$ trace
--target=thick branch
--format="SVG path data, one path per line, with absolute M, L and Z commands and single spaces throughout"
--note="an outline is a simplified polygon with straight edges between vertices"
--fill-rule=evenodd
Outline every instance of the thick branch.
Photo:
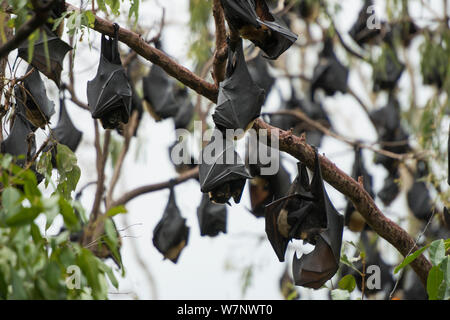
M 118 39 L 134 50 L 138 54 L 151 62 L 159 66 L 171 76 L 175 78 L 190 88 L 214 102 L 216 103 L 218 91 L 215 85 L 208 82 L 202 79 L 195 74 L 179 64 L 161 51 L 147 44 L 143 38 L 138 34 L 132 31 L 122 28 L 120 28 L 118 32 Z M 96 16 L 93 29 L 103 34 L 110 36 L 114 36 L 114 28 L 112 23 Z M 65 8 L 69 11 L 79 11 L 79 8 L 67 3 Z
M 226 63 L 227 57 L 227 51 L 226 34 L 225 19 L 223 9 L 221 5 L 220 0 L 214 0 L 213 5 L 213 15 L 215 24 L 216 49 L 214 54 L 213 69 L 213 77 L 216 85 L 218 88 L 219 83 L 224 80 L 225 76 Z
M 320 161 L 323 178 L 332 186 L 350 199 L 372 229 L 394 246 L 403 256 L 407 256 L 410 252 L 414 252 L 418 249 L 413 238 L 408 233 L 387 217 L 381 212 L 363 186 L 339 169 L 329 160 L 324 156 L 320 156 Z M 313 170 L 315 153 L 312 147 L 307 144 L 304 140 L 295 136 L 290 132 L 286 131 L 270 126 L 260 119 L 257 119 L 254 124 L 254 130 L 266 129 L 269 136 L 274 133 L 279 135 L 279 146 L 280 150 L 288 153 L 304 163 L 309 168 Z M 430 262 L 421 254 L 411 265 L 425 286 L 427 281 L 427 276 L 431 266 Z
M 168 181 L 160 183 L 139 187 L 126 193 L 120 198 L 113 202 L 111 206 L 112 207 L 125 204 L 135 198 L 144 194 L 152 192 L 161 190 L 170 187 L 172 182 L 174 186 L 175 185 L 180 184 L 184 182 L 193 178 L 198 178 L 198 167 L 196 167 L 179 175 L 178 177 Z

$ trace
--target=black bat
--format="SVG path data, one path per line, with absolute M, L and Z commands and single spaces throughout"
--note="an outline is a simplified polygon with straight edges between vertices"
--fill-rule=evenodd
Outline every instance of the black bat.
M 235 203 L 239 203 L 247 179 L 252 178 L 238 154 L 234 149 L 233 142 L 225 139 L 221 139 L 213 137 L 209 144 L 202 150 L 202 161 L 199 166 L 199 179 L 202 193 L 209 193 L 210 200 L 220 204 L 229 203 L 229 198 L 233 197 Z M 210 153 L 213 159 L 209 159 L 207 151 L 211 148 L 215 149 Z
M 60 143 L 67 146 L 74 152 L 75 152 L 81 140 L 83 133 L 75 127 L 67 111 L 64 98 L 60 98 L 60 110 L 58 123 L 56 127 L 52 131 L 56 140 Z
M 408 135 L 401 125 L 400 107 L 398 102 L 394 95 L 390 92 L 388 103 L 386 106 L 378 110 L 371 112 L 370 117 L 375 126 L 378 133 L 379 140 L 385 142 L 400 142 L 404 141 L 404 143 L 399 143 L 396 145 L 388 145 L 382 146 L 385 150 L 400 154 L 408 152 L 410 149 L 408 142 Z M 382 165 L 390 172 L 394 172 L 396 170 L 398 162 L 394 159 L 388 157 L 377 153 L 375 156 L 374 162 Z
M 407 193 L 407 202 L 410 209 L 413 214 L 416 218 L 425 222 L 429 220 L 432 214 L 432 208 L 433 206 L 431 197 L 429 191 L 425 182 L 419 180 L 428 175 L 428 169 L 426 163 L 422 161 L 418 161 L 415 176 L 415 181 L 412 186 Z
M 319 157 L 316 149 L 314 175 L 311 184 L 311 191 L 315 199 L 314 203 L 314 207 L 315 214 L 325 215 L 326 223 L 325 229 L 320 225 L 321 230 L 315 237 L 315 248 L 310 254 L 303 254 L 299 259 L 295 253 L 293 260 L 293 277 L 296 285 L 317 289 L 321 287 L 325 282 L 332 278 L 339 268 L 344 220 L 343 216 L 338 213 L 331 202 L 327 194 L 323 183 L 320 166 Z
M 398 170 L 393 171 L 395 172 L 389 172 L 388 176 L 385 178 L 383 188 L 379 191 L 377 195 L 382 201 L 385 206 L 389 206 L 392 202 L 398 195 L 400 191 L 400 189 L 397 183 L 395 181 L 399 179 L 399 175 Z
M 276 79 L 270 74 L 268 66 L 268 62 L 262 58 L 260 52 L 256 57 L 246 62 L 247 64 L 248 70 L 253 80 L 256 84 L 260 88 L 264 89 L 265 93 L 265 98 L 267 98 L 272 88 L 275 83 Z M 251 55 L 253 52 L 248 53 Z
M 164 258 L 170 259 L 173 263 L 177 263 L 179 257 L 183 249 L 188 243 L 189 231 L 189 227 L 186 226 L 186 220 L 181 215 L 176 203 L 173 187 L 171 188 L 168 202 L 162 217 L 154 229 L 153 234 L 153 243 L 159 252 L 163 254 Z
M 350 29 L 349 34 L 353 39 L 359 46 L 363 46 L 365 44 L 371 44 L 380 40 L 381 40 L 381 29 L 377 28 L 373 28 L 369 29 L 368 26 L 369 18 L 370 20 L 373 13 L 368 12 L 368 8 L 373 5 L 373 0 L 366 0 L 362 8 L 359 13 L 357 20 Z
M 394 89 L 404 70 L 405 66 L 398 58 L 395 49 L 392 45 L 387 45 L 384 49 L 382 54 L 377 62 L 375 63 L 373 73 L 373 91 L 377 92 L 381 90 L 390 90 Z
M 315 67 L 313 73 L 313 77 L 311 81 L 310 96 L 310 100 L 314 102 L 315 91 L 318 89 L 323 89 L 326 95 L 331 96 L 338 92 L 347 93 L 347 84 L 349 72 L 348 68 L 341 64 L 341 63 L 337 58 L 333 50 L 333 38 L 327 37 L 324 42 L 324 47 L 319 56 L 319 62 Z
M 241 36 L 251 41 L 265 53 L 265 58 L 272 59 L 276 59 L 290 47 L 297 39 L 297 35 L 291 32 L 287 27 L 283 26 L 281 21 L 271 14 L 265 0 L 220 0 L 223 7 L 226 19 L 230 27 L 238 31 Z
M 27 118 L 30 123 L 30 128 L 34 131 L 36 131 L 38 127 L 44 129 L 46 124 L 48 124 L 51 117 L 55 112 L 54 103 L 48 99 L 44 84 L 38 70 L 34 69 L 23 81 L 23 87 L 17 85 L 15 88 L 15 97 L 18 110 Z M 26 73 L 33 69 L 29 66 Z
M 151 115 L 158 121 L 171 117 L 175 117 L 178 111 L 179 107 L 176 101 L 173 88 L 174 85 L 172 81 L 168 76 L 163 69 L 156 65 L 152 65 L 150 72 L 147 76 L 143 78 L 143 84 L 144 98 L 149 104 Z
M 17 165 L 24 166 L 28 155 L 29 145 L 27 139 L 29 134 L 33 133 L 30 127 L 29 123 L 24 116 L 20 113 L 16 113 L 12 127 L 10 133 L 6 139 L 1 143 L 1 153 L 4 154 L 8 153 L 15 157 L 22 156 L 25 158 L 17 160 Z M 30 152 L 29 156 L 33 156 L 36 151 L 36 144 L 34 135 L 31 139 Z
M 178 106 L 178 110 L 174 118 L 175 129 L 187 129 L 194 115 L 194 107 L 190 99 L 187 88 L 183 87 L 184 88 L 177 88 L 175 91 L 175 96 Z
M 60 80 L 64 57 L 73 48 L 62 40 L 46 25 L 40 28 L 40 38 L 34 42 L 33 46 L 34 46 L 32 59 L 30 63 L 33 66 L 42 73 L 55 82 L 58 87 L 60 86 Z M 26 39 L 18 48 L 18 56 L 27 61 L 28 61 L 29 43 Z
M 259 117 L 262 105 L 264 103 L 265 95 L 264 90 L 258 87 L 253 81 L 247 68 L 242 46 L 242 39 L 240 39 L 233 50 L 229 44 L 226 79 L 220 83 L 218 97 L 217 106 L 213 115 L 213 120 L 217 128 L 223 131 L 227 129 L 241 129 L 245 131 L 251 127 L 253 120 Z
M 363 177 L 363 187 L 369 194 L 372 198 L 376 197 L 373 191 L 373 179 L 364 166 L 364 160 L 362 156 L 361 148 L 357 147 L 355 149 L 355 158 L 352 171 L 352 176 L 357 182 L 359 177 Z M 369 228 L 364 219 L 361 215 L 356 209 L 351 201 L 348 201 L 344 217 L 344 222 L 345 226 L 348 226 L 351 231 L 357 232 L 361 232 L 365 228 Z
M 251 209 L 251 213 L 257 217 L 264 217 L 266 206 L 275 200 L 279 199 L 287 195 L 290 184 L 290 178 L 289 174 L 281 164 L 279 170 L 275 175 L 259 175 L 250 180 L 249 186 Z
M 289 190 L 291 183 L 289 174 L 282 164 L 279 158 L 279 170 L 274 174 L 263 174 L 262 168 L 269 167 L 273 164 L 273 157 L 268 164 L 262 164 L 259 155 L 261 151 L 262 142 L 258 141 L 258 143 L 251 143 L 249 138 L 246 143 L 246 154 L 245 159 L 246 165 L 249 170 L 250 174 L 253 178 L 249 182 L 249 187 L 251 210 L 250 212 L 256 217 L 264 217 L 265 211 L 265 207 L 272 202 L 283 197 L 288 195 Z M 271 149 L 266 149 L 270 152 L 270 156 L 279 156 Z M 251 157 L 255 157 L 256 163 L 250 163 Z
M 105 35 L 102 35 L 101 44 L 101 52 L 100 61 L 96 77 L 87 83 L 87 92 L 88 102 L 91 112 L 93 118 L 100 119 L 104 129 L 113 129 L 118 127 L 120 123 L 128 123 L 131 110 L 132 91 L 125 71 L 121 63 L 120 55 L 118 49 L 118 35 L 119 25 L 114 23 L 114 37 L 107 39 Z
M 208 236 L 213 237 L 217 236 L 220 232 L 227 233 L 227 209 L 225 205 L 217 204 L 210 202 L 208 194 L 203 194 L 202 199 L 200 205 L 197 210 L 197 215 L 199 223 L 200 231 L 201 236 Z
M 272 202 L 266 206 L 265 213 L 265 230 L 269 240 L 280 262 L 283 262 L 285 258 L 285 252 L 289 241 L 294 238 L 298 239 L 300 238 L 309 239 L 310 242 L 314 243 L 314 238 L 321 226 L 323 226 L 323 214 L 314 214 L 313 202 L 315 199 L 309 184 L 309 179 L 306 168 L 303 164 L 298 163 L 298 175 L 291 186 L 288 195 Z

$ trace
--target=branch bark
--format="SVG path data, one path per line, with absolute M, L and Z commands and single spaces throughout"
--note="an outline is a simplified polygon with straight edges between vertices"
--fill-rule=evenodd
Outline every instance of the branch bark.
M 320 155 L 320 161 L 323 179 L 350 199 L 372 229 L 378 234 L 390 243 L 405 257 L 411 252 L 415 252 L 418 248 L 413 238 L 403 229 L 384 215 L 364 188 L 356 181 L 341 170 L 333 163 L 324 156 Z M 271 126 L 260 119 L 256 119 L 253 128 L 258 131 L 264 128 L 269 137 L 273 134 L 278 135 L 280 151 L 286 152 L 302 162 L 313 171 L 314 167 L 314 149 L 306 143 L 304 139 L 294 136 L 291 132 L 282 130 Z M 431 264 L 422 254 L 410 264 L 421 280 L 426 288 L 426 285 L 428 273 L 431 268 Z
M 221 5 L 220 0 L 214 0 L 213 5 L 213 15 L 215 23 L 215 27 L 216 49 L 214 54 L 213 67 L 213 76 L 215 83 L 216 87 L 218 87 L 220 82 L 224 80 L 225 76 L 226 63 L 227 57 L 227 50 L 226 35 L 225 18 L 222 6 Z
M 192 72 L 169 57 L 161 51 L 147 44 L 143 38 L 138 34 L 132 31 L 122 28 L 120 28 L 118 32 L 118 40 L 122 42 L 132 49 L 138 54 L 153 63 L 161 67 L 165 72 L 193 90 L 212 101 L 216 103 L 218 91 L 215 85 L 204 80 Z M 109 36 L 114 36 L 114 30 L 113 23 L 99 17 L 95 16 L 94 30 Z M 70 4 L 66 3 L 66 11 L 80 11 L 80 9 Z
M 170 187 L 172 182 L 174 186 L 175 185 L 180 184 L 190 179 L 197 178 L 199 170 L 198 167 L 196 167 L 179 175 L 178 177 L 168 181 L 150 185 L 139 187 L 126 193 L 121 197 L 112 203 L 111 206 L 112 207 L 123 205 L 135 198 L 144 194 L 152 192 L 161 190 Z

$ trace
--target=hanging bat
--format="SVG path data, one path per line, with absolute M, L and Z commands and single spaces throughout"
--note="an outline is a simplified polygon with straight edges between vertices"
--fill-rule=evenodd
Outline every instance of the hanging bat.
M 418 161 L 415 176 L 415 181 L 412 186 L 407 193 L 407 202 L 410 209 L 413 214 L 416 218 L 425 222 L 429 220 L 432 214 L 432 208 L 433 206 L 431 197 L 429 191 L 425 182 L 419 180 L 428 175 L 428 169 L 425 162 L 421 161 Z
M 203 149 L 202 156 L 202 161 L 199 167 L 199 179 L 202 193 L 209 193 L 210 200 L 220 204 L 229 203 L 229 199 L 233 196 L 235 203 L 239 203 L 245 185 L 246 179 L 252 178 L 236 151 L 234 149 L 232 141 L 228 141 L 224 139 L 213 138 L 209 144 Z M 205 152 L 212 147 L 214 148 L 214 154 L 211 154 L 212 158 Z
M 180 211 L 176 203 L 174 191 L 172 186 L 170 193 L 168 202 L 162 217 L 154 229 L 153 234 L 153 243 L 157 250 L 162 253 L 165 259 L 166 258 L 176 264 L 183 248 L 188 244 L 189 229 L 186 225 L 186 219 L 182 218 Z
M 297 39 L 297 35 L 293 33 L 271 14 L 265 0 L 221 0 L 226 20 L 231 28 L 238 31 L 240 36 L 251 41 L 265 53 L 265 58 L 275 60 L 291 46 Z
M 276 173 L 271 175 L 263 174 L 261 169 L 265 167 L 269 167 L 273 164 L 273 159 L 267 164 L 262 164 L 259 158 L 261 143 L 262 142 L 252 143 L 249 138 L 246 142 L 246 154 L 245 159 L 246 165 L 249 170 L 250 174 L 253 178 L 249 182 L 249 188 L 251 208 L 251 213 L 256 217 L 264 217 L 265 207 L 272 202 L 280 198 L 288 195 L 289 190 L 291 183 L 289 174 L 279 159 L 279 167 Z M 250 158 L 256 155 L 255 159 L 257 163 L 250 163 Z M 271 151 L 270 155 L 278 156 L 278 154 L 272 153 L 273 149 L 266 149 Z
M 404 70 L 405 66 L 398 58 L 393 45 L 388 45 L 384 47 L 383 53 L 377 62 L 374 67 L 373 74 L 373 91 L 378 92 L 381 90 L 390 90 L 394 89 Z
M 218 97 L 217 106 L 212 117 L 217 128 L 222 131 L 228 129 L 232 129 L 236 130 L 240 129 L 245 131 L 253 125 L 253 121 L 259 117 L 262 105 L 264 103 L 265 95 L 264 90 L 258 87 L 253 81 L 248 71 L 246 64 L 242 46 L 242 39 L 240 39 L 236 45 L 236 49 L 232 50 L 229 44 L 226 79 L 220 83 Z
M 361 148 L 357 147 L 355 149 L 355 158 L 352 171 L 352 176 L 357 182 L 359 177 L 362 177 L 363 181 L 363 187 L 369 194 L 372 198 L 376 197 L 373 191 L 373 179 L 364 166 L 364 161 L 362 156 L 362 152 Z M 356 232 L 361 232 L 365 228 L 371 228 L 365 223 L 365 219 L 361 215 L 356 209 L 351 201 L 348 201 L 344 216 L 344 222 L 345 226 L 348 226 L 351 231 Z
M 311 81 L 310 96 L 310 100 L 314 103 L 315 91 L 322 88 L 327 96 L 331 96 L 338 92 L 347 93 L 347 84 L 349 72 L 348 68 L 342 65 L 336 56 L 333 50 L 333 39 L 328 37 L 324 42 L 324 47 L 319 56 L 319 62 L 315 67 L 313 73 L 313 77 Z
M 313 243 L 316 234 L 322 224 L 320 215 L 315 215 L 312 209 L 312 203 L 315 199 L 311 191 L 308 174 L 304 165 L 298 163 L 298 175 L 289 189 L 288 195 L 272 202 L 265 209 L 265 230 L 269 240 L 280 262 L 283 262 L 285 258 L 285 252 L 289 241 L 294 238 L 299 239 L 308 239 Z
M 250 73 L 251 77 L 257 86 L 265 90 L 265 98 L 267 98 L 270 93 L 272 88 L 275 83 L 276 79 L 270 74 L 268 66 L 268 62 L 263 59 L 260 52 L 256 57 L 248 61 L 247 60 L 247 65 L 249 73 Z M 248 54 L 250 55 L 253 53 L 251 52 Z
M 30 153 L 27 151 L 29 150 L 28 137 L 32 132 L 28 122 L 25 118 L 21 113 L 16 113 L 9 136 L 1 143 L 1 153 L 4 154 L 8 153 L 16 157 L 20 156 L 24 156 L 24 159 L 18 159 L 17 162 L 18 165 L 24 167 L 28 153 L 31 157 L 35 154 L 36 150 L 36 145 L 34 135 L 31 139 Z
M 392 93 L 389 96 L 388 104 L 384 107 L 370 113 L 370 117 L 376 128 L 378 135 L 380 141 L 387 142 L 398 142 L 405 141 L 405 143 L 400 143 L 397 145 L 387 145 L 383 146 L 383 149 L 400 154 L 408 152 L 410 149 L 408 142 L 408 134 L 406 133 L 401 125 L 400 108 L 398 101 Z M 375 163 L 383 165 L 389 172 L 393 172 L 396 170 L 398 162 L 396 160 L 377 153 L 374 160 Z
M 282 295 L 285 300 L 299 300 L 300 296 L 297 290 L 296 290 L 294 282 L 292 278 L 289 274 L 288 269 L 286 268 L 283 273 L 279 281 L 279 285 L 280 291 Z
M 74 152 L 75 152 L 81 140 L 83 133 L 76 128 L 73 123 L 67 111 L 65 104 L 64 98 L 60 98 L 60 110 L 58 123 L 56 127 L 52 131 L 58 143 L 65 145 Z
M 392 202 L 398 195 L 400 191 L 398 184 L 395 181 L 399 179 L 399 174 L 397 169 L 393 173 L 389 172 L 389 175 L 385 178 L 383 188 L 379 191 L 377 195 L 382 201 L 385 206 L 389 206 Z
M 178 113 L 183 112 L 180 108 L 178 99 L 180 91 L 177 90 L 177 86 L 162 68 L 154 64 L 151 68 L 149 74 L 143 78 L 143 85 L 144 99 L 147 103 L 148 110 L 152 117 L 157 121 L 164 119 L 176 117 Z M 163 52 L 161 43 L 159 41 L 155 43 L 155 47 Z
M 199 223 L 200 231 L 201 236 L 208 236 L 213 237 L 217 236 L 220 232 L 227 233 L 226 223 L 227 225 L 227 210 L 226 206 L 218 204 L 213 203 L 209 200 L 209 196 L 203 193 L 202 198 L 200 205 L 197 210 L 197 215 Z
M 15 88 L 15 97 L 18 110 L 20 110 L 30 123 L 30 128 L 34 131 L 36 131 L 38 127 L 44 129 L 46 124 L 48 124 L 51 117 L 55 112 L 54 103 L 48 99 L 45 87 L 38 71 L 35 69 L 23 80 L 23 87 L 17 85 Z M 33 68 L 29 66 L 26 73 L 26 74 Z
M 176 141 L 168 148 L 169 156 L 170 161 L 171 161 L 174 166 L 177 173 L 181 174 L 196 167 L 197 166 L 194 158 L 191 154 L 188 158 L 188 161 L 183 161 L 180 163 L 175 163 L 173 158 L 172 155 L 173 148 L 179 143 Z M 183 154 L 182 154 L 177 155 L 183 159 L 184 159 Z M 182 152 L 186 152 L 186 149 L 182 149 Z
M 315 236 L 314 242 L 315 248 L 310 254 L 303 254 L 299 259 L 295 253 L 293 260 L 293 277 L 296 285 L 317 289 L 321 287 L 325 282 L 332 278 L 339 268 L 340 258 L 340 253 L 342 241 L 344 218 L 336 211 L 327 194 L 323 183 L 320 166 L 319 157 L 316 149 L 314 175 L 311 184 L 311 192 L 315 198 L 314 203 L 314 213 L 320 216 L 320 221 L 325 214 L 326 225 L 325 229 L 320 225 L 321 230 Z
M 118 35 L 119 25 L 114 23 L 114 37 L 107 39 L 105 35 L 102 35 L 101 44 L 101 55 L 96 77 L 87 83 L 87 92 L 88 102 L 91 112 L 93 118 L 100 120 L 104 129 L 113 129 L 118 127 L 120 123 L 128 123 L 131 110 L 132 91 L 125 71 L 122 66 L 118 49 Z
M 350 29 L 349 34 L 356 43 L 361 47 L 365 44 L 373 44 L 380 41 L 382 37 L 381 35 L 382 33 L 380 28 L 376 28 L 368 29 L 368 23 L 372 17 L 373 13 L 368 12 L 369 7 L 373 6 L 373 0 L 366 0 L 362 8 L 359 13 L 357 20 Z
M 34 46 L 32 59 L 30 64 L 42 73 L 55 82 L 58 87 L 60 86 L 60 80 L 64 57 L 69 51 L 73 49 L 70 45 L 63 41 L 54 33 L 51 30 L 47 25 L 40 28 L 39 39 L 34 42 L 33 46 Z M 26 39 L 18 48 L 18 56 L 28 62 L 29 43 Z M 47 57 L 46 51 L 48 55 Z
M 175 129 L 187 129 L 194 115 L 194 107 L 190 100 L 187 88 L 183 87 L 184 88 L 177 88 L 175 91 L 175 97 L 178 104 L 178 110 L 174 118 Z

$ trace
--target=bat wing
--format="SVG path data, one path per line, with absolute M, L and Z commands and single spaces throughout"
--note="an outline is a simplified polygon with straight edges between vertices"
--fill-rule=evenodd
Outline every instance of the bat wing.
M 104 56 L 102 56 L 96 77 L 92 80 L 88 82 L 87 89 L 88 103 L 90 107 L 93 118 L 97 118 L 101 119 L 104 128 L 116 128 L 120 122 L 127 123 L 131 112 L 131 103 L 132 91 L 123 67 L 120 65 L 109 62 Z
M 193 117 L 194 113 L 194 107 L 190 100 L 187 89 L 179 89 L 178 94 L 177 92 L 176 97 L 178 104 L 178 110 L 174 119 L 175 129 L 183 128 L 187 129 Z
M 293 45 L 297 40 L 298 36 L 292 32 L 286 27 L 282 26 L 281 22 L 277 19 L 274 21 L 262 20 L 258 19 L 258 22 L 271 30 L 269 40 L 259 43 L 259 47 L 262 49 L 265 54 L 264 57 L 268 59 L 275 60 L 283 53 Z
M 30 75 L 26 77 L 23 83 L 24 89 L 16 87 L 15 94 L 16 92 L 16 100 L 19 100 L 18 105 L 19 103 L 23 107 L 27 119 L 31 122 L 33 131 L 34 131 L 39 127 L 43 128 L 49 121 L 51 117 L 55 112 L 54 103 L 48 99 L 46 89 L 38 71 L 34 70 Z M 27 73 L 31 70 L 32 66 L 28 66 Z
M 63 65 L 64 56 L 73 48 L 62 40 L 54 33 L 50 30 L 48 26 L 44 25 L 40 30 L 40 38 L 34 43 L 33 56 L 30 64 L 49 78 L 53 80 L 59 88 L 60 85 L 60 77 Z M 28 48 L 29 44 L 27 39 L 18 47 L 18 56 L 27 61 L 28 59 Z M 46 53 L 47 51 L 50 64 L 47 64 L 47 58 Z
M 269 94 L 275 82 L 275 78 L 270 74 L 267 61 L 262 58 L 261 54 L 258 54 L 257 57 L 247 62 L 248 70 L 253 80 L 256 84 L 260 88 L 264 89 L 266 98 Z
M 228 129 L 240 129 L 244 130 L 248 129 L 249 124 L 260 115 L 261 108 L 265 98 L 265 92 L 254 83 L 251 77 L 246 64 L 242 46 L 242 40 L 241 38 L 236 46 L 234 53 L 230 48 L 229 53 L 227 69 L 227 78 L 220 83 L 217 107 L 212 117 L 217 127 L 223 130 Z
M 29 126 L 27 120 L 20 114 L 16 114 L 12 128 L 9 135 L 1 144 L 1 153 L 5 154 L 6 153 L 10 154 L 14 156 L 27 155 L 28 151 L 28 146 L 27 137 L 32 131 Z M 36 148 L 35 143 L 33 137 L 33 143 L 31 151 L 31 156 L 35 153 Z
M 199 223 L 200 231 L 201 236 L 209 236 L 213 237 L 217 236 L 221 232 L 226 233 L 227 213 L 227 209 L 225 205 L 216 204 L 210 201 L 208 194 L 203 194 L 201 203 L 197 210 L 197 214 Z
M 325 214 L 327 223 L 325 231 L 321 232 L 316 241 L 314 250 L 310 253 L 306 255 L 302 255 L 299 260 L 295 254 L 293 262 L 293 269 L 295 284 L 318 289 L 335 274 L 339 267 L 340 255 L 340 250 L 342 242 L 342 237 L 344 221 L 343 217 L 337 212 L 330 200 L 325 190 L 322 178 L 318 153 L 316 150 L 314 174 L 311 184 L 311 191 L 316 199 L 316 209 L 319 214 Z
M 150 103 L 152 110 L 158 118 L 163 119 L 171 117 L 175 117 L 179 109 L 176 100 L 173 89 L 173 83 L 164 71 L 163 69 L 156 65 L 153 65 L 148 76 L 144 77 L 143 82 L 144 98 Z
M 283 207 L 285 202 L 280 200 L 270 203 L 265 209 L 265 229 L 268 239 L 278 258 L 281 263 L 285 260 L 285 253 L 288 245 L 289 239 L 285 238 L 280 232 L 278 228 L 278 218 Z
M 256 28 L 259 28 L 260 26 L 257 20 L 256 10 L 254 1 L 250 0 L 221 0 L 221 2 L 227 22 L 236 30 L 238 30 L 245 26 L 251 25 Z
M 82 136 L 82 132 L 77 129 L 74 125 L 68 113 L 63 99 L 60 99 L 60 109 L 59 120 L 57 126 L 52 130 L 58 142 L 67 146 L 74 152 L 77 148 L 81 140 Z
M 186 219 L 182 218 L 176 203 L 173 189 L 171 189 L 168 203 L 161 219 L 156 226 L 153 232 L 153 244 L 165 257 L 175 263 L 177 262 L 183 248 L 187 245 L 189 233 L 189 227 L 186 226 Z
M 219 148 L 214 151 L 214 159 L 208 159 L 206 156 L 207 147 L 203 150 L 202 161 L 199 168 L 199 178 L 202 192 L 208 192 L 222 184 L 236 180 L 244 180 L 244 184 L 246 179 L 252 178 L 244 165 L 237 152 L 233 149 L 233 144 L 224 140 L 217 143 L 213 139 L 209 145 L 215 144 L 213 145 Z M 231 151 L 233 155 L 232 157 L 233 161 L 228 161 L 227 154 L 230 154 Z M 212 160 L 214 161 L 207 161 Z

